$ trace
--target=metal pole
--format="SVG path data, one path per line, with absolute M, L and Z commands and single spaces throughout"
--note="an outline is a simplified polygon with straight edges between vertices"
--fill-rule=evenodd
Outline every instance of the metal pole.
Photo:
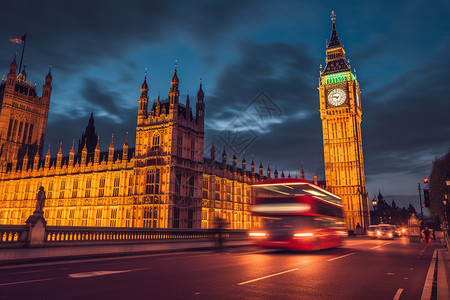
M 21 72 L 21 68 L 24 55 L 24 53 L 26 42 L 26 35 L 28 34 L 23 35 L 25 36 L 25 39 L 22 41 L 24 42 L 22 52 L 20 63 L 19 70 L 19 75 Z
M 421 219 L 422 223 L 423 221 L 423 211 L 422 207 L 421 194 L 421 190 L 420 183 L 419 181 L 418 186 L 419 197 L 420 203 Z

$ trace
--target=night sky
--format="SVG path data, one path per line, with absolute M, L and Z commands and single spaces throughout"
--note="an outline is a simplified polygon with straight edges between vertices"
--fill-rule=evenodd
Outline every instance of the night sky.
M 193 103 L 202 77 L 206 106 L 206 123 L 205 146 L 213 142 L 220 155 L 223 148 L 223 132 L 238 122 L 254 138 L 245 149 L 246 161 L 250 163 L 252 153 L 257 166 L 262 160 L 265 170 L 269 160 L 272 171 L 298 173 L 302 163 L 308 180 L 317 168 L 319 179 L 324 178 L 322 128 L 319 112 L 318 79 L 320 65 L 325 65 L 325 48 L 331 32 L 330 11 L 335 10 L 337 31 L 351 65 L 356 71 L 361 90 L 363 148 L 367 189 L 371 198 L 380 191 L 390 203 L 394 199 L 398 206 L 418 205 L 417 183 L 429 175 L 434 158 L 446 153 L 450 145 L 450 84 L 448 50 L 450 46 L 449 22 L 450 2 L 444 0 L 424 1 L 227 1 L 220 2 L 198 1 L 30 1 L 4 2 L 0 11 L 0 74 L 5 77 L 16 50 L 20 61 L 21 45 L 12 44 L 7 40 L 28 33 L 24 61 L 27 65 L 28 82 L 37 83 L 39 96 L 48 68 L 52 64 L 53 86 L 44 153 L 51 142 L 52 157 L 56 155 L 62 140 L 64 156 L 68 154 L 74 138 L 76 145 L 93 111 L 102 151 L 107 151 L 113 133 L 116 147 L 121 148 L 128 130 L 130 145 L 134 145 L 139 91 L 147 67 L 150 100 L 167 97 L 176 59 L 180 81 L 180 102 L 184 103 L 188 92 Z M 262 90 L 279 109 L 262 125 L 244 113 Z M 228 147 L 227 151 L 230 162 L 234 151 Z M 236 153 L 240 165 L 242 153 Z M 209 158 L 209 149 L 204 150 Z

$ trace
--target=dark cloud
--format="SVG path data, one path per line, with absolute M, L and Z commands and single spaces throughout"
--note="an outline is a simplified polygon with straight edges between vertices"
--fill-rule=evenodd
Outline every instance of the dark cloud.
M 86 66 L 98 64 L 100 61 L 108 59 L 122 60 L 127 50 L 152 43 L 157 44 L 190 40 L 201 46 L 219 41 L 223 33 L 260 17 L 258 13 L 246 14 L 251 7 L 255 12 L 254 1 L 241 1 L 232 3 L 201 1 L 192 2 L 176 1 L 108 1 L 107 3 L 99 1 L 83 1 L 69 2 L 53 1 L 25 1 L 13 2 L 3 6 L 0 14 L 1 26 L 11 30 L 1 30 L 0 41 L 20 35 L 28 31 L 28 44 L 34 50 L 27 53 L 26 61 L 33 62 L 35 70 L 41 70 L 51 64 L 65 72 L 83 71 Z M 13 55 L 12 47 L 0 50 L 0 65 L 8 65 Z
M 207 139 L 212 139 L 222 147 L 220 132 L 227 129 L 228 125 L 236 118 L 243 118 L 246 129 L 254 130 L 259 137 L 246 149 L 247 159 L 253 153 L 258 164 L 261 159 L 267 169 L 267 162 L 271 161 L 272 172 L 276 165 L 279 171 L 284 170 L 300 170 L 302 160 L 310 178 L 312 178 L 315 167 L 319 168 L 323 163 L 321 132 L 321 125 L 317 90 L 315 85 L 317 81 L 318 69 L 305 44 L 270 43 L 263 44 L 246 41 L 240 43 L 239 48 L 240 58 L 225 68 L 219 77 L 217 84 L 217 89 L 212 96 L 207 97 L 207 109 L 206 113 L 207 123 Z M 255 122 L 245 114 L 244 110 L 262 90 L 268 93 L 271 99 L 281 110 L 281 116 L 267 122 L 261 130 Z M 237 153 L 241 158 L 243 153 Z M 233 150 L 227 146 L 229 152 Z
M 368 170 L 376 174 L 401 170 L 413 174 L 419 172 L 426 176 L 431 167 L 431 159 L 441 153 L 436 153 L 437 148 L 445 150 L 449 145 L 450 137 L 450 124 L 448 118 L 448 112 L 450 108 L 450 86 L 447 82 L 447 71 L 450 66 L 450 61 L 441 59 L 450 45 L 450 40 L 446 40 L 441 46 L 441 50 L 435 53 L 433 57 L 382 88 L 366 95 L 364 106 L 364 124 L 363 129 L 365 152 L 369 159 Z

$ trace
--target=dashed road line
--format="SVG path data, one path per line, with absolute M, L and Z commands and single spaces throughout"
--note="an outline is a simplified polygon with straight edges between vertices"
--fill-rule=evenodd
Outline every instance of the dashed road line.
M 51 280 L 55 280 L 57 278 L 46 278 L 44 279 L 31 280 L 25 281 L 13 282 L 5 283 L 1 283 L 0 286 L 14 285 L 19 284 L 29 283 L 36 282 L 47 281 Z
M 73 278 L 84 278 L 91 277 L 108 275 L 115 274 L 124 273 L 142 270 L 151 269 L 149 268 L 141 268 L 139 269 L 122 270 L 112 271 L 97 271 L 80 273 L 76 273 L 68 274 L 68 277 Z
M 300 269 L 298 268 L 294 268 L 296 269 L 293 269 L 277 273 L 273 274 L 258 278 L 250 280 L 244 282 L 238 283 L 238 285 L 242 285 L 257 281 L 272 277 L 284 274 L 290 272 L 296 271 Z
M 393 299 L 394 300 L 398 300 L 400 297 L 403 291 L 404 290 L 399 288 L 396 293 Z
M 340 256 L 329 259 L 326 261 L 331 261 L 346 257 L 352 255 L 356 253 L 357 252 L 354 252 Z

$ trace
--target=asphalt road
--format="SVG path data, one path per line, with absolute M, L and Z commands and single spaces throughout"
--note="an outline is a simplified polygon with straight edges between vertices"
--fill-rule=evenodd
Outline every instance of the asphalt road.
M 349 239 L 343 247 L 315 252 L 300 253 L 283 251 L 263 250 L 251 247 L 228 249 L 223 252 L 188 252 L 57 262 L 33 264 L 22 266 L 6 266 L 0 268 L 0 299 L 201 299 L 397 299 L 420 299 L 434 249 L 420 244 L 410 244 L 405 237 L 392 240 Z

